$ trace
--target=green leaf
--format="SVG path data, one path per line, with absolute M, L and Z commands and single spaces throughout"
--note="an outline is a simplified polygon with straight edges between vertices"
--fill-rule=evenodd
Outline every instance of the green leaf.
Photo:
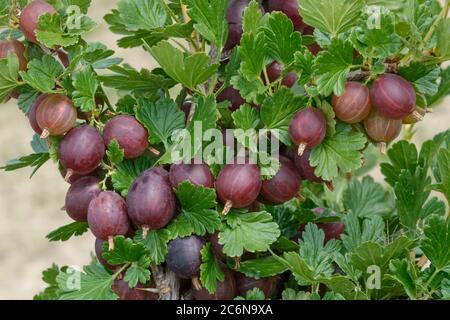
M 294 68 L 299 74 L 299 78 L 298 83 L 302 85 L 306 85 L 308 83 L 312 80 L 313 70 L 314 63 L 315 59 L 314 55 L 308 50 L 304 53 L 298 52 L 295 53 L 294 58 Z
M 167 244 L 171 237 L 170 232 L 166 229 L 161 229 L 157 230 L 149 230 L 145 239 L 143 239 L 142 230 L 137 231 L 134 239 L 136 242 L 144 244 L 146 247 L 152 263 L 158 265 L 164 261 L 167 254 Z
M 316 167 L 315 174 L 327 181 L 328 181 L 338 176 L 338 168 L 342 174 L 343 173 L 351 172 L 353 170 L 359 169 L 362 165 L 362 153 L 359 151 L 364 148 L 367 141 L 364 135 L 360 132 L 353 132 L 351 127 L 342 123 L 338 123 L 336 127 L 336 134 L 332 137 L 326 137 L 322 144 L 312 150 L 310 161 L 310 164 L 314 167 Z
M 323 100 L 320 105 L 316 107 L 321 110 L 324 115 L 325 115 L 327 123 L 327 136 L 334 136 L 336 132 L 336 126 L 335 113 L 331 105 L 325 100 Z
M 360 0 L 351 1 L 343 0 L 299 0 L 301 15 L 306 24 L 317 28 L 323 32 L 328 32 L 334 37 L 348 30 L 356 24 L 361 13 L 361 11 L 364 5 L 364 1 Z
M 413 62 L 408 66 L 398 68 L 400 75 L 410 82 L 413 83 L 417 90 L 419 92 L 426 95 L 432 96 L 438 93 L 439 88 L 437 83 L 441 70 L 439 66 L 434 65 L 428 66 L 417 62 Z
M 267 41 L 264 33 L 265 32 L 261 31 L 255 34 L 253 33 L 247 33 L 242 36 L 240 45 L 238 50 L 242 62 L 241 63 L 240 71 L 248 80 L 259 79 L 266 63 L 265 58 Z
M 21 93 L 17 102 L 20 109 L 21 110 L 27 115 L 33 103 L 38 96 L 39 94 L 37 91 L 33 90 L 28 90 Z
M 274 221 L 278 224 L 279 228 L 280 228 L 281 234 L 287 238 L 291 238 L 296 235 L 301 223 L 297 217 L 297 208 L 293 206 L 286 204 L 281 205 L 273 206 L 265 206 L 266 211 L 270 213 L 273 217 Z M 315 218 L 315 215 L 311 213 L 313 218 Z
M 149 267 L 151 262 L 149 256 L 142 256 L 140 260 L 133 262 L 126 272 L 124 278 L 130 288 L 134 288 L 139 283 L 146 284 L 150 279 L 150 274 Z
M 450 205 L 450 146 L 446 149 L 440 149 L 437 157 L 438 169 L 439 167 L 440 182 L 431 186 L 432 190 L 440 192 L 445 196 Z
M 414 269 L 415 267 L 411 264 L 410 260 L 405 259 L 401 260 L 394 260 L 390 261 L 389 266 L 390 272 L 387 276 L 392 279 L 400 283 L 403 287 L 408 296 L 411 300 L 415 300 L 417 296 L 416 277 Z
M 440 84 L 439 84 L 437 93 L 435 95 L 427 97 L 428 108 L 429 107 L 433 107 L 437 105 L 441 102 L 443 98 L 450 94 L 450 67 L 448 67 L 441 71 L 441 73 Z
M 115 170 L 112 174 L 112 182 L 115 190 L 121 193 L 122 197 L 126 197 L 129 189 L 136 178 L 144 171 L 152 166 L 155 161 L 153 156 L 147 154 L 136 159 L 130 160 L 125 160 L 116 166 Z
M 3 102 L 6 97 L 8 97 L 11 92 L 14 88 L 18 86 L 18 80 L 17 80 L 19 72 L 19 62 L 17 56 L 14 54 L 9 54 L 6 59 L 0 59 L 0 102 Z
M 219 242 L 220 244 L 224 245 L 223 252 L 230 257 L 238 257 L 242 255 L 245 250 L 249 252 L 263 252 L 267 250 L 272 243 L 276 241 L 280 234 L 277 224 L 272 221 L 272 216 L 266 212 L 257 212 L 242 214 L 238 214 L 233 212 L 226 215 L 226 223 L 220 233 Z
M 179 109 L 174 101 L 168 98 L 162 98 L 155 102 L 150 101 L 142 98 L 138 100 L 138 107 L 136 111 L 136 118 L 146 127 L 149 132 L 150 140 L 151 144 L 155 144 L 162 143 L 168 148 L 172 133 L 179 129 L 185 128 L 185 114 Z
M 85 222 L 74 222 L 67 225 L 61 227 L 49 233 L 46 237 L 50 241 L 66 241 L 70 239 L 71 237 L 75 236 L 79 236 L 83 234 L 88 231 L 89 227 L 87 223 Z
M 282 263 L 277 259 L 272 256 L 266 256 L 266 257 L 249 260 L 242 261 L 240 264 L 239 272 L 244 273 L 246 276 L 254 278 L 265 278 L 278 275 L 284 273 L 288 269 L 285 264 Z
M 122 236 L 115 236 L 114 239 L 114 249 L 110 250 L 106 241 L 103 244 L 103 256 L 109 264 L 114 265 L 120 265 L 133 262 L 140 261 L 141 257 L 147 255 L 147 249 L 143 243 L 134 243 L 132 239 L 129 239 Z
M 404 140 L 402 140 L 393 145 L 388 151 L 387 154 L 391 163 L 381 163 L 381 171 L 385 177 L 385 181 L 394 187 L 399 178 L 400 174 L 403 170 L 407 170 L 412 173 L 415 172 L 418 165 L 418 153 L 415 145 Z
M 450 225 L 449 220 L 435 215 L 426 220 L 426 225 L 424 229 L 424 233 L 425 237 L 420 242 L 421 248 L 426 256 L 437 270 L 442 270 L 450 267 Z
M 41 292 L 37 295 L 33 297 L 33 300 L 57 300 L 58 298 L 58 291 L 59 289 L 57 281 L 57 276 L 59 275 L 60 271 L 57 265 L 53 264 L 52 267 L 51 267 L 47 269 L 42 272 L 42 279 L 48 286 Z
M 68 47 L 74 45 L 78 42 L 79 38 L 78 34 L 72 34 L 64 33 L 61 28 L 61 16 L 57 13 L 52 14 L 46 13 L 39 17 L 38 25 L 38 29 L 36 32 L 36 37 L 39 42 L 40 43 L 49 48 L 53 48 L 57 46 Z
M 224 281 L 225 276 L 212 250 L 210 243 L 207 243 L 201 250 L 202 263 L 200 269 L 200 278 L 202 285 L 209 293 L 214 294 L 216 291 L 216 285 L 217 281 Z
M 353 66 L 353 46 L 347 41 L 337 39 L 333 39 L 327 51 L 322 51 L 318 56 L 314 68 L 314 73 L 318 78 L 317 82 L 319 93 L 325 96 L 329 96 L 333 91 L 336 96 L 341 96 L 344 92 L 348 74 Z
M 144 44 L 144 46 L 169 76 L 189 89 L 195 89 L 196 86 L 205 82 L 214 74 L 217 72 L 218 66 L 217 64 L 210 64 L 210 58 L 204 53 L 196 53 L 185 57 L 182 51 L 174 47 L 168 41 L 161 41 L 156 46 L 150 47 L 148 44 Z
M 385 224 L 383 220 L 380 216 L 373 216 L 363 219 L 358 218 L 355 214 L 350 214 L 345 217 L 345 233 L 341 235 L 341 240 L 344 246 L 348 252 L 354 251 L 357 248 L 363 243 L 368 242 L 379 243 L 379 244 L 383 243 L 384 239 L 384 234 Z
M 261 80 L 259 79 L 248 80 L 244 74 L 240 70 L 237 75 L 231 77 L 230 82 L 235 89 L 239 91 L 241 96 L 248 102 L 251 102 L 255 104 L 260 104 L 264 101 L 266 88 Z
M 294 31 L 293 23 L 286 15 L 280 12 L 275 12 L 270 15 L 267 26 L 264 31 L 265 31 L 267 44 L 267 50 L 270 56 L 275 60 L 286 65 L 291 64 L 294 60 L 294 54 L 302 49 L 302 41 L 301 34 Z
M 115 276 L 108 273 L 105 268 L 98 264 L 90 265 L 84 267 L 82 272 L 69 268 L 64 272 L 61 272 L 57 277 L 57 282 L 62 293 L 60 297 L 61 300 L 115 300 L 119 297 L 112 291 L 112 286 Z M 78 288 L 75 279 L 79 277 L 80 280 Z
M 247 291 L 245 297 L 238 296 L 233 300 L 257 300 L 262 301 L 260 300 L 265 300 L 265 296 L 264 292 L 261 291 L 261 289 L 255 287 Z
M 373 7 L 366 7 L 361 16 L 357 27 L 353 31 L 351 38 L 351 40 L 357 50 L 365 57 L 384 59 L 396 53 L 402 46 L 401 38 L 395 32 L 395 28 L 396 18 L 394 14 L 386 8 L 382 7 L 376 12 L 376 19 L 373 18 L 374 14 Z
M 243 30 L 244 33 L 257 33 L 262 23 L 263 14 L 261 11 L 260 4 L 256 1 L 252 0 L 245 9 L 244 11 L 242 20 Z
M 187 0 L 186 4 L 188 8 L 188 15 L 195 21 L 194 28 L 207 40 L 221 49 L 224 47 L 228 34 L 228 25 L 226 19 L 226 15 L 228 4 L 228 0 Z
M 27 167 L 32 167 L 33 169 L 32 174 L 31 172 L 30 178 L 34 176 L 38 169 L 48 161 L 50 157 L 48 152 L 44 153 L 36 153 L 32 154 L 8 161 L 4 166 L 0 167 L 0 170 L 11 171 L 21 169 Z
M 88 112 L 94 110 L 96 106 L 95 97 L 99 84 L 95 73 L 91 71 L 91 69 L 86 67 L 80 71 L 73 74 L 72 79 L 72 83 L 75 90 L 72 94 L 72 100 L 74 104 L 78 107 L 84 112 Z
M 153 73 L 146 69 L 139 71 L 126 64 L 122 66 L 115 66 L 108 68 L 115 73 L 97 77 L 105 86 L 114 88 L 118 90 L 129 91 L 135 95 L 144 96 L 156 92 L 161 89 L 164 90 L 171 88 L 176 84 L 173 80 L 166 77 L 164 75 Z
M 120 164 L 124 159 L 124 151 L 120 146 L 116 139 L 112 139 L 108 145 L 108 149 L 106 152 L 108 158 L 111 163 L 115 165 Z
M 251 129 L 255 129 L 259 127 L 261 122 L 259 115 L 258 109 L 252 107 L 247 104 L 243 104 L 237 111 L 233 112 L 232 116 L 235 127 L 241 129 L 246 130 Z
M 45 139 L 41 139 L 39 135 L 34 133 L 33 138 L 30 144 L 32 148 L 35 153 L 45 153 L 49 151 L 49 148 L 46 140 Z
M 179 185 L 175 191 L 181 205 L 181 212 L 168 227 L 171 234 L 171 238 L 182 237 L 188 236 L 192 234 L 203 236 L 208 233 L 214 233 L 215 230 L 219 228 L 221 219 L 219 214 L 215 209 L 216 203 L 216 193 L 214 189 L 199 187 L 201 186 L 195 186 L 188 181 L 184 181 Z
M 63 73 L 63 69 L 60 63 L 53 57 L 49 55 L 44 55 L 41 60 L 35 59 L 28 63 L 28 72 L 20 71 L 20 74 L 23 80 L 32 87 L 41 92 L 46 93 L 54 93 L 55 83 L 56 79 Z
M 437 55 L 442 61 L 450 59 L 450 19 L 442 19 L 438 24 L 435 32 L 436 32 L 437 41 L 436 48 L 435 50 Z
M 383 215 L 392 212 L 394 209 L 391 203 L 388 202 L 388 197 L 382 186 L 374 181 L 373 177 L 367 176 L 360 181 L 353 179 L 347 187 L 343 195 L 343 201 L 345 208 L 357 216 L 362 217 L 370 217 L 376 215 Z
M 118 3 L 118 12 L 119 10 L 121 20 L 128 30 L 150 30 L 154 28 L 163 27 L 167 18 L 167 14 L 162 3 L 162 0 L 154 0 L 150 1 L 144 0 L 120 0 Z

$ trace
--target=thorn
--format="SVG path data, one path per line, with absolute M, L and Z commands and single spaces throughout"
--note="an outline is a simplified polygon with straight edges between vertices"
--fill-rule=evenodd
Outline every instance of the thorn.
M 64 179 L 66 182 L 70 182 L 69 181 L 71 177 L 74 173 L 75 172 L 71 169 L 67 169 L 66 175 L 65 175 Z
M 149 227 L 147 226 L 142 226 L 142 235 L 144 240 L 147 236 L 149 229 Z
M 110 251 L 114 250 L 115 245 L 114 244 L 114 238 L 113 236 L 109 236 L 108 239 L 108 250 Z
M 50 136 L 50 132 L 46 129 L 43 129 L 42 133 L 40 137 L 42 139 L 46 139 Z
M 332 181 L 326 181 L 325 184 L 330 191 L 333 192 L 335 188 L 334 189 L 334 185 Z
M 302 156 L 307 146 L 307 144 L 301 143 L 298 148 L 298 155 L 301 156 Z
M 224 208 L 221 214 L 224 216 L 228 214 L 231 209 L 233 205 L 231 201 L 229 200 L 227 200 L 225 204 Z
M 160 152 L 156 149 L 152 147 L 149 146 L 148 149 L 152 154 L 156 156 L 160 156 Z
M 199 277 L 193 277 L 192 279 L 192 283 L 195 289 L 196 290 L 198 291 L 202 289 L 202 287 L 198 278 Z
M 234 258 L 235 264 L 235 269 L 238 270 L 240 269 L 240 265 L 241 259 L 240 257 L 236 257 Z
M 379 142 L 379 148 L 380 152 L 382 155 L 386 155 L 387 151 L 385 150 L 387 150 L 387 146 L 385 142 L 381 142 L 380 144 Z

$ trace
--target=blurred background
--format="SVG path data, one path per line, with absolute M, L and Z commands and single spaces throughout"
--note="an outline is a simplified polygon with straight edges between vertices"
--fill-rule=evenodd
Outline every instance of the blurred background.
M 66 242 L 49 242 L 45 237 L 49 232 L 73 221 L 60 209 L 64 204 L 65 194 L 69 185 L 64 182 L 55 164 L 49 161 L 39 171 L 33 179 L 29 179 L 30 169 L 8 172 L 0 171 L 0 299 L 30 299 L 45 287 L 40 273 L 54 263 L 58 265 L 82 265 L 89 263 L 94 245 L 94 238 L 89 232 L 79 237 L 75 237 Z M 0 105 L 0 165 L 11 159 L 31 153 L 30 141 L 34 133 L 29 126 L 27 117 L 17 108 L 16 101 L 12 100 L 7 105 Z M 116 50 L 116 56 L 124 58 L 126 62 L 137 68 L 151 68 L 153 63 L 150 56 L 141 49 L 119 49 L 116 44 L 117 37 L 110 32 L 102 17 L 116 6 L 116 1 L 106 0 L 95 0 L 88 14 L 98 23 L 97 29 L 86 37 L 88 41 L 99 41 Z M 431 114 L 427 115 L 425 121 L 417 126 L 417 133 L 413 141 L 419 144 L 450 127 L 450 98 L 448 98 Z

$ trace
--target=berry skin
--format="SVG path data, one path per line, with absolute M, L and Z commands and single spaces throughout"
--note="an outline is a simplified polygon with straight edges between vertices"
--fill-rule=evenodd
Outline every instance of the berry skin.
M 168 253 L 166 259 L 167 267 L 178 276 L 185 279 L 190 279 L 199 275 L 201 263 L 202 263 L 200 251 L 204 245 L 204 240 L 196 236 L 188 236 L 190 237 L 178 238 L 171 241 L 168 245 Z
M 127 115 L 120 115 L 111 119 L 106 123 L 103 134 L 105 145 L 108 146 L 111 140 L 115 139 L 124 151 L 125 159 L 133 159 L 142 155 L 148 147 L 148 132 L 134 117 Z
M 295 166 L 293 162 L 287 158 L 280 156 L 280 162 L 281 166 L 279 171 L 272 179 L 263 181 L 261 190 L 260 194 L 263 199 L 266 203 L 274 205 L 281 204 L 290 200 L 294 198 L 298 194 L 300 190 L 301 178 L 297 171 Z
M 232 300 L 236 295 L 236 285 L 234 276 L 232 272 L 224 267 L 222 267 L 222 272 L 223 270 L 225 276 L 223 282 L 217 281 L 216 284 L 216 291 L 214 294 L 210 294 L 207 290 L 203 288 L 199 290 L 193 288 L 193 295 L 196 300 Z
M 31 127 L 38 135 L 42 135 L 42 130 L 39 125 L 36 118 L 36 111 L 40 104 L 49 94 L 40 94 L 35 100 L 32 104 L 29 110 L 28 115 L 29 122 Z
M 290 18 L 294 25 L 294 30 L 302 33 L 307 26 L 304 22 L 300 14 L 300 10 L 298 0 L 269 0 L 268 2 L 269 12 L 278 11 L 282 12 Z
M 318 228 L 323 230 L 325 235 L 325 240 L 324 238 L 325 243 L 332 239 L 339 240 L 344 232 L 345 230 L 345 224 L 342 222 L 330 222 L 328 223 L 318 223 L 317 226 Z M 305 225 L 303 223 L 300 227 L 297 233 L 293 238 L 294 241 L 298 241 L 298 239 L 302 237 L 302 233 L 303 233 L 305 229 Z M 325 210 L 324 208 L 316 208 L 312 210 L 316 216 L 320 216 Z M 336 212 L 331 212 L 329 216 L 336 216 Z
M 17 56 L 19 63 L 19 70 L 24 71 L 26 71 L 27 67 L 27 61 L 24 54 L 25 52 L 25 46 L 20 41 L 16 40 L 4 40 L 0 41 L 0 59 L 5 59 L 10 54 L 14 54 Z
M 129 211 L 129 215 L 134 224 L 145 229 L 158 229 L 162 228 L 170 222 L 174 216 L 176 211 L 176 199 L 171 187 L 169 179 L 169 174 L 163 168 L 152 168 L 142 173 L 135 181 L 131 187 L 127 197 L 127 203 Z
M 99 179 L 91 176 L 81 178 L 71 185 L 66 195 L 65 202 L 65 207 L 68 214 L 73 220 L 78 221 L 87 221 L 88 208 L 90 203 L 94 197 L 100 194 L 101 190 L 99 186 Z
M 320 178 L 315 175 L 315 170 L 316 168 L 311 166 L 310 163 L 310 157 L 311 151 L 307 149 L 306 150 L 301 156 L 295 155 L 295 163 L 296 167 L 302 178 L 314 183 L 321 183 L 325 182 Z
M 245 8 L 247 7 L 250 1 L 248 0 L 230 0 L 227 10 L 226 19 L 227 20 L 229 29 L 228 38 L 224 48 L 225 51 L 231 50 L 240 43 L 240 40 L 243 33 L 242 23 L 242 19 Z
M 139 283 L 137 285 L 135 288 L 130 288 L 127 282 L 122 279 L 116 279 L 113 284 L 112 289 L 119 297 L 119 300 L 158 300 L 159 298 L 157 294 L 143 290 L 139 290 L 147 287 Z
M 96 238 L 95 243 L 95 250 L 96 256 L 98 260 L 102 265 L 110 270 L 114 270 L 115 268 L 115 266 L 109 264 L 103 256 L 103 251 L 104 253 L 103 246 L 104 241 L 100 239 Z
M 111 191 L 103 191 L 92 199 L 89 205 L 87 218 L 90 230 L 98 238 L 102 240 L 107 240 L 111 241 L 114 236 L 122 235 L 126 235 L 129 230 L 130 225 L 127 213 L 127 207 L 124 199 L 116 193 Z
M 39 104 L 39 106 L 36 110 L 36 120 L 42 131 L 41 137 L 45 138 L 51 135 L 55 135 L 55 136 L 64 134 L 74 127 L 77 119 L 77 112 L 71 100 L 66 96 L 59 94 L 51 94 L 44 98 Z
M 208 188 L 214 188 L 214 177 L 210 170 L 209 166 L 205 164 L 186 164 L 182 163 L 180 164 L 172 164 L 170 168 L 169 177 L 170 175 L 170 181 L 173 188 L 177 188 L 183 181 L 188 181 L 194 185 L 203 187 Z
M 336 115 L 338 119 L 342 121 L 350 124 L 354 124 L 359 122 L 365 119 L 369 114 L 371 109 L 370 94 L 369 89 L 361 83 L 355 82 L 347 82 L 345 90 L 342 96 L 333 96 L 332 101 L 332 105 Z
M 216 183 L 216 190 L 220 199 L 225 205 L 223 214 L 226 214 L 232 207 L 237 208 L 244 208 L 249 206 L 256 200 L 261 189 L 262 182 L 260 176 L 260 170 L 258 166 L 254 164 L 228 164 L 222 169 L 217 178 Z
M 83 125 L 74 128 L 67 133 L 61 142 L 59 150 L 59 154 L 60 162 L 67 171 L 68 177 L 74 173 L 80 175 L 86 175 L 94 171 L 100 164 L 104 156 L 105 150 L 103 139 L 96 129 L 88 125 Z
M 326 119 L 323 113 L 319 109 L 308 107 L 298 112 L 293 118 L 289 127 L 289 133 L 292 141 L 299 146 L 297 154 L 302 155 L 305 149 L 312 149 L 322 143 L 323 140 L 326 134 Z
M 416 94 L 412 85 L 403 78 L 397 75 L 388 73 L 383 75 L 376 79 L 372 85 L 370 92 L 371 100 L 374 107 L 387 118 L 399 120 L 407 116 L 413 112 L 416 105 Z
M 245 297 L 248 290 L 255 288 L 259 289 L 263 292 L 266 299 L 269 299 L 275 288 L 278 281 L 277 277 L 263 278 L 257 279 L 245 276 L 245 275 L 236 271 L 235 275 L 237 295 Z
M 219 242 L 219 232 L 215 232 L 215 233 L 209 236 L 208 239 L 212 246 L 213 251 L 216 257 L 223 262 L 225 262 L 227 258 L 227 257 L 223 251 L 223 244 L 222 246 Z
M 279 63 L 275 61 L 268 66 L 267 67 L 267 73 L 269 81 L 272 83 L 279 79 L 281 75 L 283 67 L 280 63 Z M 281 84 L 289 88 L 293 87 L 297 81 L 298 77 L 295 72 L 290 72 L 282 79 Z
M 369 137 L 376 142 L 384 142 L 382 143 L 390 142 L 396 139 L 399 135 L 401 131 L 402 127 L 402 121 L 388 118 L 376 110 L 372 110 L 369 116 L 364 121 L 364 126 Z
M 46 2 L 42 0 L 34 0 L 24 7 L 20 15 L 20 28 L 25 36 L 30 42 L 37 43 L 35 31 L 37 30 L 38 26 L 39 17 L 46 13 L 54 14 L 56 11 L 51 5 Z
M 229 101 L 231 105 L 230 106 L 230 111 L 234 111 L 240 108 L 240 106 L 247 102 L 243 99 L 238 90 L 237 90 L 232 87 L 228 87 L 223 90 L 217 97 L 217 102 Z

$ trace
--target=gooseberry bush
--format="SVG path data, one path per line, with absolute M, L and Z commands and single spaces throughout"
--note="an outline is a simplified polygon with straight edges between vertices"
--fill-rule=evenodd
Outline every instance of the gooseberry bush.
M 450 92 L 450 69 L 444 66 L 450 58 L 450 1 L 424 0 L 267 0 L 118 0 L 116 8 L 104 17 L 112 32 L 120 36 L 117 45 L 123 48 L 142 47 L 157 64 L 156 68 L 137 70 L 100 42 L 86 42 L 82 36 L 97 25 L 87 14 L 91 0 L 0 0 L 0 101 L 15 99 L 20 110 L 26 115 L 35 134 L 30 143 L 34 153 L 9 161 L 2 169 L 9 171 L 30 167 L 33 175 L 44 163 L 51 162 L 70 186 L 63 209 L 75 221 L 47 234 L 49 241 L 65 241 L 89 231 L 96 236 L 94 261 L 81 268 L 54 265 L 42 273 L 47 286 L 35 299 L 125 299 L 143 300 L 172 299 L 450 299 L 450 131 L 440 133 L 419 147 L 410 141 L 415 133 L 428 124 L 427 116 Z M 384 182 L 378 182 L 368 174 L 380 164 Z M 270 151 L 253 142 L 266 139 Z

